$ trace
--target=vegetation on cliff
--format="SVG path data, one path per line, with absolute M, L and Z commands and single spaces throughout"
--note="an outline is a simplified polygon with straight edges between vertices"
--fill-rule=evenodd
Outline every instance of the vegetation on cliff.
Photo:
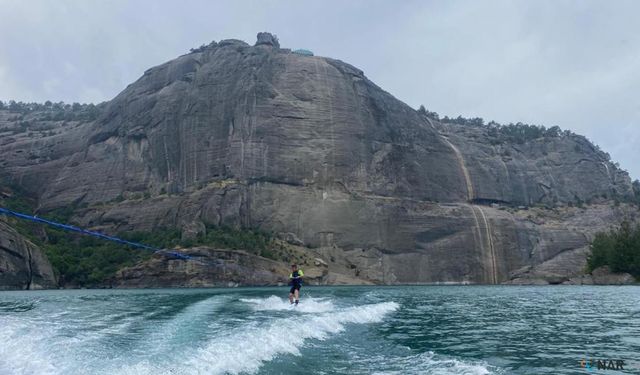
M 91 121 L 96 119 L 102 112 L 106 106 L 106 103 L 95 104 L 91 103 L 87 104 L 75 103 L 70 104 L 62 102 L 56 102 L 46 101 L 45 103 L 27 102 L 17 102 L 12 100 L 6 103 L 0 100 L 0 110 L 5 110 L 18 116 L 32 115 L 36 116 L 30 120 L 39 121 Z M 30 121 L 24 118 L 21 123 L 26 123 L 27 128 Z
M 492 143 L 497 144 L 508 142 L 511 143 L 522 144 L 528 141 L 541 138 L 556 138 L 562 136 L 579 136 L 568 130 L 563 130 L 557 126 L 553 126 L 548 128 L 542 125 L 528 124 L 520 122 L 506 124 L 502 124 L 492 120 L 486 123 L 484 119 L 479 117 L 467 118 L 460 116 L 455 118 L 446 116 L 442 117 L 436 112 L 426 110 L 424 106 L 420 106 L 418 110 L 419 113 L 432 119 L 444 123 L 455 124 L 469 126 L 484 127 L 488 127 L 488 135 L 492 137 Z
M 599 267 L 608 265 L 612 272 L 619 273 L 629 273 L 640 281 L 640 224 L 633 225 L 628 222 L 623 222 L 619 229 L 598 233 L 591 245 L 591 254 L 588 259 L 588 268 L 590 272 Z
M 106 285 L 119 269 L 132 265 L 151 256 L 152 252 L 115 243 L 21 220 L 10 218 L 9 223 L 20 233 L 36 244 L 45 252 L 56 272 L 61 286 L 74 286 L 81 287 Z M 192 239 L 183 240 L 181 231 L 176 228 L 159 228 L 150 232 L 134 232 L 116 233 L 117 236 L 127 240 L 165 249 L 180 247 L 207 246 L 217 248 L 241 250 L 272 259 L 285 259 L 288 255 L 286 250 L 270 233 L 222 226 L 208 225 L 205 232 Z M 0 206 L 23 213 L 34 213 L 34 202 L 24 198 L 24 194 L 9 193 L 12 189 L 4 189 Z M 75 210 L 73 206 L 49 212 L 42 217 L 62 223 L 70 223 Z
M 46 240 L 40 244 L 61 277 L 61 285 L 66 283 L 79 286 L 98 285 L 106 283 L 121 268 L 131 266 L 140 261 L 149 257 L 152 253 L 146 250 L 137 249 L 91 237 L 77 235 L 52 228 L 44 228 L 47 234 Z M 193 239 L 183 240 L 179 229 L 173 228 L 159 228 L 149 232 L 131 232 L 119 233 L 117 236 L 130 241 L 141 243 L 164 249 L 168 249 L 199 246 L 206 246 L 214 248 L 245 250 L 256 255 L 274 259 L 282 248 L 269 233 L 259 231 L 240 229 L 224 226 L 208 226 L 205 234 L 200 235 Z

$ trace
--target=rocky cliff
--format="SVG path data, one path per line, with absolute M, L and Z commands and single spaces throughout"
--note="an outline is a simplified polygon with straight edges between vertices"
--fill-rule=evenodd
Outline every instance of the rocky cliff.
M 472 127 L 438 122 L 402 103 L 367 79 L 361 70 L 336 59 L 293 54 L 268 33 L 262 33 L 254 47 L 236 39 L 215 42 L 149 70 L 105 106 L 94 121 L 51 121 L 35 113 L 19 115 L 0 110 L 0 176 L 37 199 L 40 212 L 62 207 L 76 207 L 74 220 L 83 225 L 108 231 L 149 230 L 158 227 L 194 228 L 200 223 L 256 228 L 290 236 L 327 259 L 347 266 L 354 278 L 384 284 L 446 282 L 498 283 L 527 278 L 550 279 L 549 272 L 540 270 L 553 261 L 562 264 L 561 278 L 580 273 L 591 234 L 636 214 L 635 207 L 608 205 L 609 199 L 629 200 L 633 195 L 630 177 L 583 137 L 563 132 L 518 143 L 497 139 L 489 127 Z M 533 220 L 526 207 L 548 206 Z M 585 202 L 601 202 L 584 210 L 567 207 Z M 26 121 L 34 131 L 10 131 Z
M 39 248 L 19 234 L 5 222 L 0 217 L 0 290 L 21 289 L 41 289 L 54 288 L 57 286 L 55 276 L 51 265 L 46 257 Z

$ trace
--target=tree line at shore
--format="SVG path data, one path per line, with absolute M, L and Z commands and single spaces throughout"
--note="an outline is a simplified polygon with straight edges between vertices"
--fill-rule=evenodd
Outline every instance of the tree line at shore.
M 601 266 L 608 266 L 613 273 L 629 273 L 640 281 L 640 224 L 632 224 L 625 221 L 619 228 L 611 230 L 607 232 L 601 232 L 596 235 L 591 245 L 591 254 L 588 259 L 588 271 L 592 271 Z

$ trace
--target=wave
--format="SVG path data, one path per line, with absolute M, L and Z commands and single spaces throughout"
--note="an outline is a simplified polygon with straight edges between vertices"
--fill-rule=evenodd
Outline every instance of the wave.
M 223 305 L 229 298 L 229 296 L 213 296 L 189 305 L 184 309 L 170 319 L 156 326 L 146 339 L 142 349 L 146 354 L 160 354 L 170 352 L 180 352 L 186 349 L 175 350 L 177 348 L 188 348 L 189 344 L 195 340 L 198 336 L 205 335 L 216 322 L 211 323 L 211 318 Z
M 501 369 L 489 365 L 483 361 L 465 361 L 436 354 L 432 352 L 427 352 L 408 356 L 396 357 L 381 356 L 367 359 L 370 362 L 368 367 L 383 368 L 393 366 L 389 369 L 370 372 L 373 375 L 399 375 L 422 374 L 455 375 L 483 375 L 498 374 L 502 373 Z
M 299 356 L 302 351 L 345 330 L 348 326 L 381 322 L 388 315 L 398 310 L 400 306 L 393 301 L 338 308 L 331 299 L 306 298 L 297 308 L 299 313 L 269 315 L 260 311 L 289 311 L 288 300 L 273 296 L 265 298 L 244 298 L 239 300 L 254 311 L 248 319 L 241 320 L 242 325 L 217 325 L 215 317 L 227 308 L 236 309 L 238 305 L 230 302 L 232 296 L 216 296 L 194 302 L 167 320 L 149 320 L 143 316 L 135 317 L 133 330 L 144 327 L 138 319 L 146 321 L 143 337 L 137 338 L 129 353 L 113 346 L 110 350 L 99 336 L 128 335 L 131 321 L 122 321 L 110 330 L 84 334 L 85 324 L 71 328 L 67 319 L 45 325 L 44 321 L 27 319 L 0 319 L 4 326 L 0 333 L 0 373 L 5 374 L 123 374 L 128 375 L 155 374 L 180 375 L 203 374 L 232 374 L 257 373 L 268 362 L 285 355 Z M 485 375 L 499 373 L 500 369 L 495 368 L 482 361 L 469 361 L 431 353 L 416 353 L 409 349 L 372 352 L 365 346 L 361 354 L 353 347 L 348 351 L 353 372 L 382 375 L 395 374 Z
M 241 301 L 250 305 L 255 311 L 275 311 L 288 310 L 306 313 L 322 313 L 336 310 L 332 301 L 324 298 L 317 298 L 307 297 L 301 300 L 300 304 L 297 306 L 291 306 L 290 301 L 273 295 L 267 298 L 242 298 Z
M 45 326 L 34 328 L 27 319 L 23 320 L 9 319 L 5 318 L 0 321 L 0 344 L 0 374 L 55 374 L 59 372 L 51 356 L 44 354 L 47 353 L 46 341 L 34 339 L 34 336 L 39 337 L 46 337 L 53 334 L 52 330 Z M 45 355 L 36 355 L 41 353 Z
M 189 373 L 223 374 L 227 373 L 234 374 L 255 372 L 266 362 L 279 355 L 287 354 L 300 355 L 300 349 L 309 339 L 324 340 L 331 334 L 339 333 L 344 330 L 346 324 L 362 324 L 380 322 L 384 316 L 398 309 L 399 305 L 393 302 L 385 302 L 376 304 L 353 307 L 309 317 L 308 315 L 279 319 L 265 326 L 244 327 L 240 330 L 236 330 L 223 337 L 213 340 L 206 346 L 198 350 L 197 354 L 186 362 Z
M 38 301 L 24 301 L 6 302 L 0 301 L 0 313 L 13 313 L 26 312 L 34 309 L 37 305 Z
M 87 303 L 70 306 L 64 311 L 48 311 L 42 314 L 27 316 L 0 316 L 0 374 L 78 374 L 119 373 L 108 369 L 121 367 L 123 362 L 137 361 L 144 364 L 149 358 L 166 357 L 167 353 L 177 352 L 187 349 L 195 332 L 209 325 L 207 319 L 228 296 L 208 298 L 189 305 L 169 320 L 159 320 L 164 313 L 156 308 L 147 310 L 139 306 L 129 306 L 125 310 L 112 304 L 108 307 L 91 306 L 87 308 Z M 138 371 L 137 374 L 156 372 Z M 141 367 L 153 368 L 149 365 Z

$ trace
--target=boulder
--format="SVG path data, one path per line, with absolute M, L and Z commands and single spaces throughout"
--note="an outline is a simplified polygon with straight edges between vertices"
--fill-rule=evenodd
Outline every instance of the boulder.
M 265 32 L 261 32 L 257 34 L 257 40 L 255 44 L 256 46 L 261 45 L 269 45 L 274 47 L 279 48 L 280 46 L 277 36 L 270 34 L 272 33 Z
M 591 276 L 594 284 L 599 285 L 627 285 L 637 283 L 637 282 L 633 276 L 627 273 L 612 273 L 608 266 L 601 266 L 592 271 Z
M 323 259 L 319 258 L 314 258 L 314 265 L 317 267 L 328 267 L 328 265 Z

